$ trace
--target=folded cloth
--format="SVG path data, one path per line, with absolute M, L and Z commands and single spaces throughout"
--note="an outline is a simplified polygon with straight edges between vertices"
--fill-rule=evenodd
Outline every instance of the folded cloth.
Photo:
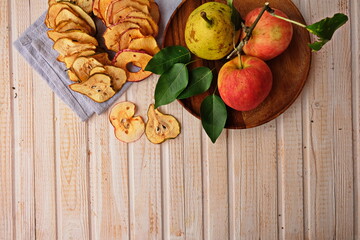
M 96 103 L 89 98 L 79 93 L 70 90 L 68 86 L 73 82 L 69 80 L 64 64 L 56 60 L 58 56 L 58 52 L 53 49 L 53 41 L 47 37 L 47 33 L 48 29 L 44 22 L 46 15 L 46 11 L 14 42 L 14 46 L 39 75 L 43 78 L 60 99 L 66 103 L 81 119 L 83 122 L 87 120 L 95 113 L 99 115 L 105 111 L 130 87 L 131 83 L 126 83 L 120 91 L 108 101 L 101 103 Z M 166 0 L 158 2 L 161 14 L 161 21 L 159 24 L 160 29 L 158 38 L 160 44 L 165 26 L 176 7 L 181 1 L 176 0 L 164 1 Z

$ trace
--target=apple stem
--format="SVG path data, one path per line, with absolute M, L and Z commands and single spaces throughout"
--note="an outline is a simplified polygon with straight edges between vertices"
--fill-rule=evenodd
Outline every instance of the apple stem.
M 254 29 L 258 23 L 264 12 L 269 10 L 270 9 L 269 2 L 266 2 L 263 8 L 259 14 L 256 19 L 250 27 L 246 27 L 245 30 L 246 34 L 245 38 L 241 41 L 240 42 L 236 48 L 227 56 L 227 59 L 229 59 L 235 54 L 241 52 L 244 46 L 249 40 L 251 36 Z
M 277 15 L 273 12 L 271 12 L 269 11 L 270 14 L 275 17 L 290 23 L 297 25 L 301 27 L 306 28 L 307 26 L 303 24 L 287 18 Z
M 213 21 L 208 18 L 206 12 L 202 11 L 200 14 L 203 19 L 209 24 L 212 25 Z

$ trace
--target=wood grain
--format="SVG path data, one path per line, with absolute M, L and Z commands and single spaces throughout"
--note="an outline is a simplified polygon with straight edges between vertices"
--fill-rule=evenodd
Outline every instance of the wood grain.
M 181 135 L 173 140 L 168 140 L 161 146 L 162 154 L 162 172 L 162 179 L 169 179 L 164 181 L 163 182 L 163 220 L 164 232 L 163 239 L 186 239 L 185 232 L 186 232 L 185 225 L 185 194 L 184 163 L 185 159 L 183 155 L 184 151 L 183 144 L 179 144 L 184 142 L 183 135 Z M 183 122 L 182 115 L 182 109 L 177 102 L 161 108 L 159 109 L 164 113 L 173 115 L 179 122 Z
M 35 227 L 34 172 L 34 132 L 33 89 L 32 72 L 30 67 L 18 52 L 12 50 L 12 59 L 13 87 L 15 87 L 17 98 L 14 94 L 13 109 L 13 142 L 14 146 L 13 175 L 14 207 L 15 239 L 35 238 Z M 30 8 L 26 1 L 19 1 L 17 4 L 11 3 L 11 12 L 15 12 L 18 14 L 11 14 L 11 23 L 13 24 L 12 33 L 12 39 L 17 39 L 26 28 L 30 20 Z
M 162 221 L 162 190 L 161 167 L 161 146 L 150 143 L 144 136 L 136 142 L 129 144 L 129 171 L 130 215 L 130 239 L 161 239 L 163 234 Z M 131 86 L 127 93 L 127 100 L 137 103 L 137 110 L 136 115 L 142 116 L 146 122 L 148 106 L 153 102 L 153 94 L 157 78 L 156 76 L 152 76 L 146 80 Z
M 56 199 L 56 191 L 55 144 L 54 99 L 54 94 L 48 86 L 35 71 L 32 71 L 34 102 L 34 132 L 38 134 L 34 134 L 34 156 L 35 160 L 34 167 L 35 201 L 36 235 L 36 239 L 57 239 Z M 33 22 L 45 11 L 47 6 L 43 4 L 43 0 L 33 0 L 30 6 L 31 18 L 31 22 Z M 47 147 L 44 147 L 44 142 L 47 142 Z
M 229 217 L 228 210 L 229 206 L 228 201 L 228 184 L 227 141 L 227 133 L 225 129 L 217 140 L 216 144 L 212 143 L 204 131 L 203 130 L 202 137 L 203 175 L 203 189 L 204 195 L 203 200 L 204 222 L 204 239 L 229 239 Z
M 2 33 L 0 36 L 0 64 L 2 67 L 2 71 L 0 71 L 0 77 L 3 81 L 3 87 L 0 88 L 0 95 L 3 96 L 0 100 L 1 111 L 0 112 L 0 193 L 0 239 L 13 239 L 14 234 L 13 221 L 13 174 L 13 165 L 12 161 L 13 155 L 13 145 L 12 141 L 13 137 L 12 104 L 13 95 L 12 90 L 11 66 L 12 62 L 10 57 L 11 53 L 10 18 L 10 8 L 9 1 L 0 1 L 0 32 Z
M 242 112 L 228 108 L 228 119 L 226 125 L 227 128 L 249 128 L 258 126 L 274 119 L 286 110 L 295 100 L 300 93 L 307 79 L 310 63 L 310 50 L 307 44 L 309 41 L 309 33 L 304 29 L 300 27 L 294 26 L 293 40 L 286 51 L 279 56 L 268 62 L 273 74 L 273 84 L 272 89 L 269 95 L 262 104 L 252 111 Z M 192 11 L 206 1 L 196 0 L 198 1 L 185 1 L 179 6 L 170 20 L 165 32 L 164 41 L 164 46 L 179 45 L 186 46 L 184 36 L 186 20 Z M 214 92 L 215 86 L 205 93 L 186 99 L 180 101 L 188 111 L 190 111 L 195 117 L 200 117 L 200 106 L 203 99 Z M 271 2 L 271 6 L 282 10 L 292 19 L 300 22 L 304 22 L 303 18 L 294 4 L 290 1 L 279 1 L 275 0 Z M 217 73 L 226 61 L 225 59 L 214 61 L 209 61 L 194 57 L 197 61 L 189 66 L 193 68 L 200 66 L 206 66 L 211 69 L 216 68 L 213 81 L 213 85 L 216 85 Z M 247 12 L 257 7 L 263 6 L 263 1 L 252 1 L 234 1 L 235 6 L 243 17 Z
M 56 131 L 56 176 L 57 215 L 58 239 L 88 239 L 90 234 L 90 227 L 88 211 L 89 204 L 88 179 L 88 145 L 87 140 L 88 138 L 87 125 L 81 122 L 75 114 L 63 103 L 56 99 L 55 106 L 57 119 L 55 127 Z
M 355 1 L 350 1 L 350 7 L 351 13 L 350 17 L 351 21 L 351 34 L 352 56 L 352 110 L 353 130 L 354 162 L 354 228 L 354 233 L 355 239 L 360 239 L 360 87 L 359 83 L 360 75 L 360 48 L 357 40 L 360 36 L 360 27 L 358 19 L 360 18 L 360 6 L 359 2 Z
M 89 119 L 89 133 L 90 175 L 90 195 L 91 233 L 91 239 L 129 239 L 129 234 L 128 187 L 128 178 L 127 151 L 126 144 L 120 142 L 115 138 L 112 127 L 109 125 L 108 112 L 99 117 Z M 120 101 L 125 100 L 122 97 Z

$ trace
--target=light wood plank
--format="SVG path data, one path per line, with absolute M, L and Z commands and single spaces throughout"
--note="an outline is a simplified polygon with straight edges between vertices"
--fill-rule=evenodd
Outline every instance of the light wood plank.
M 352 120 L 352 95 L 351 40 L 350 23 L 348 23 L 338 31 L 331 41 L 334 59 L 331 68 L 333 72 L 334 87 L 333 91 L 334 111 L 333 109 L 334 123 L 333 129 L 334 149 L 335 190 L 336 236 L 337 239 L 354 239 L 354 208 L 353 210 L 354 191 L 353 178 L 354 180 L 353 157 Z M 339 0 L 335 2 L 329 15 L 332 15 L 334 11 L 343 13 L 349 15 L 349 1 L 343 0 Z
M 14 169 L 13 173 L 14 175 L 14 199 L 15 221 L 15 239 L 35 238 L 35 219 L 34 196 L 34 138 L 33 105 L 34 101 L 33 94 L 33 85 L 32 72 L 30 67 L 18 52 L 14 49 L 12 56 L 13 65 L 12 65 L 14 93 L 14 110 L 13 122 L 14 134 Z M 11 2 L 11 11 L 12 39 L 17 39 L 24 30 L 28 27 L 30 20 L 30 7 L 28 1 L 20 1 L 16 2 Z
M 0 33 L 1 31 L 0 40 L 1 44 L 0 51 L 0 64 L 2 67 L 2 71 L 0 71 L 0 76 L 3 85 L 0 89 L 0 95 L 4 97 L 0 98 L 0 146 L 0 227 L 0 239 L 13 239 L 14 234 L 13 223 L 13 204 L 12 199 L 13 195 L 12 182 L 13 173 L 12 168 L 13 147 L 12 142 L 12 100 L 13 96 L 12 91 L 11 67 L 10 56 L 11 52 L 10 31 L 11 28 L 10 23 L 9 9 L 10 9 L 9 1 L 0 1 Z
M 162 239 L 162 216 L 161 161 L 161 146 L 150 143 L 144 134 L 141 139 L 133 143 L 129 144 L 129 184 L 130 188 L 129 192 L 130 196 L 130 239 Z M 147 111 L 148 107 L 153 101 L 153 94 L 157 80 L 157 76 L 151 76 L 150 78 L 138 83 L 133 84 L 129 89 L 127 93 L 128 100 L 134 102 L 137 106 L 138 110 L 136 114 L 143 117 L 145 122 L 147 121 Z
M 277 188 L 277 170 L 276 147 L 276 122 L 274 121 L 259 127 L 239 131 L 237 130 L 230 131 L 229 138 L 229 159 L 230 203 L 230 233 L 231 239 L 278 239 L 278 229 Z
M 257 138 L 256 142 L 257 154 L 257 180 L 258 202 L 259 216 L 260 220 L 259 223 L 260 239 L 278 239 L 278 229 L 277 188 L 277 165 L 276 150 L 277 152 L 276 143 L 276 120 L 257 128 Z
M 353 222 L 345 219 L 353 219 L 353 210 L 351 206 L 353 200 L 352 191 L 353 185 L 351 132 L 351 96 L 350 57 L 349 34 L 346 26 L 336 34 L 331 43 L 319 52 L 313 55 L 313 63 L 308 90 L 303 99 L 303 107 L 304 115 L 303 119 L 305 132 L 304 137 L 305 146 L 311 146 L 305 150 L 305 225 L 307 239 L 332 239 L 337 237 L 346 239 L 353 238 Z M 311 9 L 311 22 L 315 22 L 321 18 L 332 15 L 336 12 L 343 11 L 347 9 L 347 1 L 335 1 L 330 4 L 325 2 L 313 5 Z
M 93 117 L 89 121 L 89 140 L 90 162 L 90 207 L 92 230 L 91 239 L 129 239 L 129 222 L 128 181 L 127 144 L 121 142 L 115 138 L 114 130 L 108 119 L 109 111 L 104 113 L 100 116 Z M 121 97 L 118 102 L 124 101 L 126 97 Z
M 202 145 L 201 136 L 202 131 L 201 128 L 201 121 L 193 116 L 185 110 L 183 110 L 182 132 L 184 141 L 183 140 L 184 154 L 183 156 L 184 160 L 184 173 L 185 195 L 185 231 L 187 240 L 198 240 L 203 239 L 203 203 L 202 201 L 203 197 L 202 172 L 202 155 L 200 150 Z
M 57 212 L 58 234 L 58 239 L 88 239 L 90 234 L 90 227 L 88 215 L 88 166 L 88 145 L 87 141 L 88 137 L 86 123 L 81 122 L 68 106 L 63 103 L 60 99 L 56 98 L 55 105 L 57 119 L 55 127 L 56 129 L 56 169 L 57 201 Z
M 162 178 L 163 192 L 162 190 L 163 198 L 163 223 L 164 239 L 186 239 L 185 231 L 185 203 L 184 196 L 185 192 L 184 179 L 184 159 L 183 152 L 184 154 L 183 144 L 184 140 L 182 133 L 175 139 L 168 140 L 161 144 L 162 154 Z M 182 119 L 182 110 L 180 104 L 175 102 L 166 106 L 160 107 L 160 110 L 165 114 L 169 114 L 175 117 L 180 123 L 184 123 Z
M 228 239 L 229 235 L 228 194 L 228 174 L 227 151 L 228 153 L 227 144 L 227 131 L 224 130 L 214 145 L 203 130 L 202 137 L 203 171 L 203 186 L 204 196 L 203 200 L 204 222 L 204 239 Z
M 350 8 L 351 12 L 350 18 L 351 24 L 352 52 L 352 110 L 353 128 L 354 164 L 354 230 L 354 235 L 356 240 L 360 240 L 360 86 L 359 82 L 360 76 L 360 45 L 358 40 L 360 36 L 360 27 L 358 19 L 360 18 L 360 6 L 359 2 L 355 0 L 350 0 Z
M 278 203 L 279 235 L 280 239 L 304 239 L 304 223 L 303 218 L 304 214 L 303 209 L 303 171 L 302 142 L 301 98 L 300 98 L 282 115 L 277 120 L 277 140 L 278 176 Z
M 52 91 L 43 79 L 34 70 L 32 75 L 33 83 L 34 105 L 34 134 L 34 156 L 36 160 L 34 164 L 35 186 L 35 190 L 34 194 L 35 198 L 36 234 L 36 239 L 56 239 L 57 235 L 56 216 L 56 180 L 55 157 L 55 145 L 54 100 L 54 95 Z M 43 0 L 33 0 L 30 5 L 31 19 L 32 24 L 47 8 L 47 6 Z

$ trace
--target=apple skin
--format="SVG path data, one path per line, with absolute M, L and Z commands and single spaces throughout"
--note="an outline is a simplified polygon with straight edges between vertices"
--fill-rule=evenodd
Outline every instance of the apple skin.
M 218 87 L 221 98 L 227 106 L 239 111 L 249 111 L 256 108 L 268 95 L 272 87 L 272 83 L 273 79 L 271 70 L 265 62 L 259 58 L 243 55 L 245 56 L 241 56 L 242 60 L 242 66 L 241 66 L 239 57 L 236 57 L 222 66 L 219 72 L 218 79 Z
M 265 61 L 272 59 L 284 52 L 290 44 L 293 34 L 293 28 L 292 24 L 283 20 L 276 18 L 266 11 L 265 12 L 256 26 L 253 31 L 250 39 L 243 49 L 246 55 L 254 56 L 259 58 Z M 262 8 L 256 8 L 247 14 L 245 21 L 245 26 L 251 26 L 259 14 Z M 281 11 L 277 9 L 274 9 L 276 14 L 280 16 L 288 18 L 286 14 Z M 246 34 L 243 30 L 242 38 L 244 38 Z

